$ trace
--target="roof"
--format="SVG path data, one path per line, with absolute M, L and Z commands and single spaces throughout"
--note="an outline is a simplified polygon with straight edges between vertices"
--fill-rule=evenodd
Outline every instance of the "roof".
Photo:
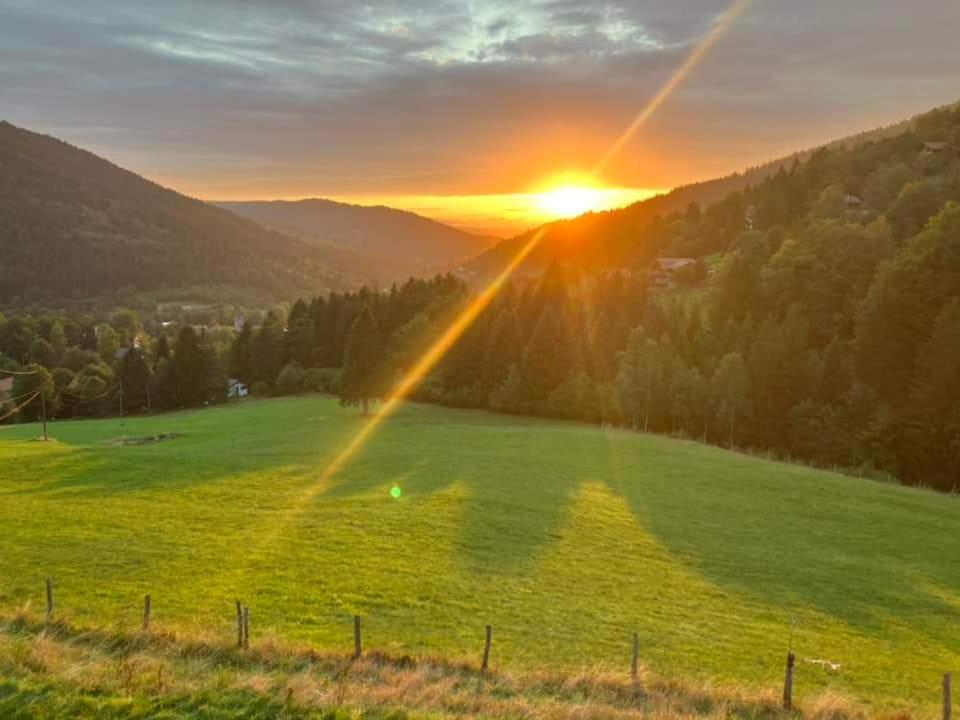
M 13 376 L 9 376 L 4 378 L 0 378 L 0 393 L 8 393 L 12 391 L 14 380 Z
M 935 151 L 939 151 L 944 149 L 948 146 L 948 142 L 924 142 L 924 149 L 929 150 Z
M 696 260 L 692 258 L 658 258 L 654 261 L 659 265 L 662 270 L 671 271 L 693 264 L 695 264 Z

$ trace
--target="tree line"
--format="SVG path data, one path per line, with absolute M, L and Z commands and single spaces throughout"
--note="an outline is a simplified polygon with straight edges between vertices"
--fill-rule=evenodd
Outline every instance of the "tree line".
M 505 286 L 412 395 L 420 401 L 618 425 L 650 432 L 672 433 L 726 446 L 747 447 L 826 465 L 890 473 L 905 482 L 954 490 L 960 471 L 960 110 L 945 110 L 923 116 L 908 132 L 855 147 L 830 147 L 712 205 L 652 218 L 642 231 L 590 237 L 604 263 L 586 266 L 559 251 L 540 277 L 520 277 Z M 110 331 L 63 329 L 65 344 L 51 325 L 37 330 L 63 369 L 89 377 L 110 371 L 144 377 L 158 409 L 224 399 L 226 377 L 238 378 L 262 395 L 318 391 L 337 392 L 344 403 L 363 406 L 388 395 L 473 296 L 463 281 L 449 275 L 413 280 L 384 291 L 333 292 L 266 313 L 262 321 L 217 336 L 182 325 L 172 339 L 163 334 L 140 343 L 140 352 L 110 361 Z M 0 354 L 26 358 L 45 366 L 46 347 L 23 333 L 22 319 L 12 318 L 0 330 Z M 686 256 L 699 259 L 697 276 L 663 288 L 650 262 L 658 256 Z M 74 347 L 100 357 L 70 355 Z M 117 342 L 132 346 L 130 331 Z M 111 328 L 125 328 L 122 316 Z
M 829 148 L 703 210 L 697 206 L 654 220 L 636 240 L 630 262 L 583 270 L 558 257 L 540 278 L 517 280 L 505 288 L 415 391 L 414 399 L 450 405 L 616 424 L 653 432 L 676 433 L 714 443 L 760 449 L 821 464 L 891 473 L 905 482 L 953 490 L 960 475 L 960 187 L 960 110 L 925 115 L 911 131 L 853 148 Z M 234 348 L 237 374 L 264 383 L 286 371 L 285 391 L 307 380 L 308 368 L 325 368 L 321 382 L 351 404 L 383 397 L 439 334 L 469 295 L 450 280 L 432 286 L 421 281 L 383 293 L 332 294 L 293 306 L 284 342 L 282 328 L 246 330 Z M 713 273 L 698 286 L 656 287 L 649 261 L 660 254 L 712 259 Z M 925 142 L 946 143 L 932 153 Z
M 233 333 L 221 326 L 206 328 L 184 323 L 171 334 L 162 331 L 154 337 L 146 332 L 138 313 L 123 308 L 100 322 L 88 317 L 77 319 L 67 316 L 46 315 L 41 317 L 0 315 L 0 378 L 13 377 L 13 384 L 6 400 L 0 394 L 0 418 L 7 422 L 37 420 L 44 407 L 49 419 L 92 417 L 123 412 L 130 414 L 179 408 L 224 401 L 227 385 L 224 362 Z M 13 409 L 36 392 L 42 392 L 45 403 L 31 402 L 12 414 Z

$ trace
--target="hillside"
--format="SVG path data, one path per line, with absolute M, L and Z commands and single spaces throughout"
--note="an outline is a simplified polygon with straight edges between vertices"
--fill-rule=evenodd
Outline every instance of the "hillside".
M 552 225 L 523 277 L 493 302 L 444 361 L 443 373 L 421 396 L 452 405 L 614 423 L 756 449 L 871 474 L 880 470 L 903 482 L 955 492 L 960 485 L 960 272 L 960 107 L 927 112 L 905 130 L 860 144 L 832 146 L 716 203 L 660 216 L 647 204 Z M 657 257 L 691 259 L 688 274 L 662 272 Z M 537 263 L 551 262 L 542 274 Z
M 310 240 L 341 246 L 360 255 L 372 270 L 394 277 L 405 277 L 427 273 L 438 267 L 470 258 L 490 247 L 496 239 L 465 232 L 413 213 L 382 206 L 363 206 L 320 199 L 306 199 L 297 201 L 247 202 L 222 202 L 218 205 L 266 226 Z
M 121 289 L 147 291 L 196 286 L 228 285 L 252 290 L 265 297 L 284 298 L 293 292 L 349 287 L 353 279 L 334 269 L 338 255 L 258 226 L 229 212 L 168 190 L 93 154 L 57 140 L 0 121 L 0 304 L 19 304 L 37 300 L 80 299 L 106 296 Z
M 476 663 L 486 623 L 493 626 L 492 667 L 499 672 L 624 672 L 634 630 L 639 632 L 642 663 L 652 678 L 760 693 L 779 687 L 790 637 L 798 657 L 797 699 L 808 704 L 827 689 L 871 708 L 933 708 L 942 671 L 960 665 L 960 629 L 953 620 L 960 580 L 952 544 L 960 529 L 960 508 L 953 497 L 771 462 L 688 442 L 579 424 L 408 405 L 375 434 L 356 459 L 326 485 L 315 485 L 327 462 L 364 420 L 329 397 L 261 401 L 154 417 L 53 423 L 53 444 L 34 443 L 36 424 L 0 428 L 0 489 L 5 561 L 0 565 L 0 615 L 9 618 L 27 603 L 43 608 L 43 577 L 53 579 L 57 615 L 79 628 L 138 628 L 144 594 L 151 594 L 155 628 L 231 642 L 236 598 L 250 606 L 253 646 L 268 654 L 276 642 L 307 643 L 323 652 L 352 647 L 352 615 L 362 615 L 365 649 L 398 657 L 439 656 Z M 835 671 L 812 662 L 820 658 L 840 665 Z M 133 439 L 173 434 L 159 443 Z
M 681 213 L 694 203 L 704 209 L 749 188 L 756 186 L 799 163 L 805 163 L 819 152 L 844 152 L 914 132 L 930 113 L 925 113 L 889 126 L 869 130 L 836 140 L 819 147 L 803 150 L 724 177 L 680 186 L 666 193 L 617 210 L 589 214 L 548 224 L 543 239 L 521 268 L 522 273 L 539 273 L 555 259 L 584 268 L 631 266 L 638 255 L 645 258 L 652 257 L 657 248 L 637 253 L 638 245 L 646 244 L 651 225 L 657 219 Z M 504 240 L 472 260 L 450 267 L 467 280 L 477 282 L 490 277 L 501 270 L 537 230 L 532 230 L 515 237 Z M 942 109 L 956 109 L 960 103 L 955 103 Z

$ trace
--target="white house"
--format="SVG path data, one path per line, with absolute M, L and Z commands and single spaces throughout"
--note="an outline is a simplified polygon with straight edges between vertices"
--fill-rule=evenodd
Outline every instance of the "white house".
M 249 389 L 246 384 L 235 378 L 230 378 L 228 381 L 228 391 L 227 395 L 228 399 L 247 397 L 249 393 Z

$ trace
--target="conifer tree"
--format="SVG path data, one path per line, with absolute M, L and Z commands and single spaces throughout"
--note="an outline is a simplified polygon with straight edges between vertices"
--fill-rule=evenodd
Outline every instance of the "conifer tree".
M 249 322 L 245 321 L 240 331 L 235 338 L 230 351 L 229 371 L 232 376 L 246 383 L 251 383 L 253 379 L 252 362 L 252 349 L 253 333 Z
M 347 338 L 340 390 L 340 401 L 343 406 L 361 406 L 364 415 L 368 414 L 369 403 L 382 393 L 382 373 L 384 361 L 384 346 L 379 326 L 368 304 L 363 309 L 352 324 Z
M 293 359 L 302 367 L 307 367 L 312 364 L 314 347 L 314 322 L 306 304 L 302 299 L 298 299 L 292 308 L 287 320 L 288 329 L 285 337 L 286 345 L 286 354 Z
M 283 328 L 277 316 L 272 311 L 267 313 L 262 324 L 253 338 L 251 348 L 251 375 L 253 380 L 272 385 L 275 381 L 281 369 L 285 366 L 288 359 L 285 345 Z
M 145 408 L 147 404 L 147 396 L 151 373 L 143 350 L 138 347 L 131 347 L 125 354 L 120 364 L 118 375 L 119 380 L 122 384 L 124 412 L 138 412 L 141 408 Z
M 188 407 L 202 403 L 207 399 L 207 358 L 199 336 L 191 325 L 184 325 L 178 334 L 173 361 L 173 368 L 176 390 L 176 399 L 179 405 Z
M 491 325 L 484 350 L 483 360 L 482 379 L 488 387 L 495 388 L 505 381 L 509 372 L 511 365 L 518 363 L 521 358 L 523 343 L 523 337 L 516 312 L 511 309 L 503 309 Z
M 569 337 L 558 310 L 547 305 L 542 313 L 531 338 L 524 351 L 520 368 L 521 374 L 523 398 L 534 408 L 540 408 L 544 406 L 549 395 L 566 377 L 570 369 L 570 350 Z

